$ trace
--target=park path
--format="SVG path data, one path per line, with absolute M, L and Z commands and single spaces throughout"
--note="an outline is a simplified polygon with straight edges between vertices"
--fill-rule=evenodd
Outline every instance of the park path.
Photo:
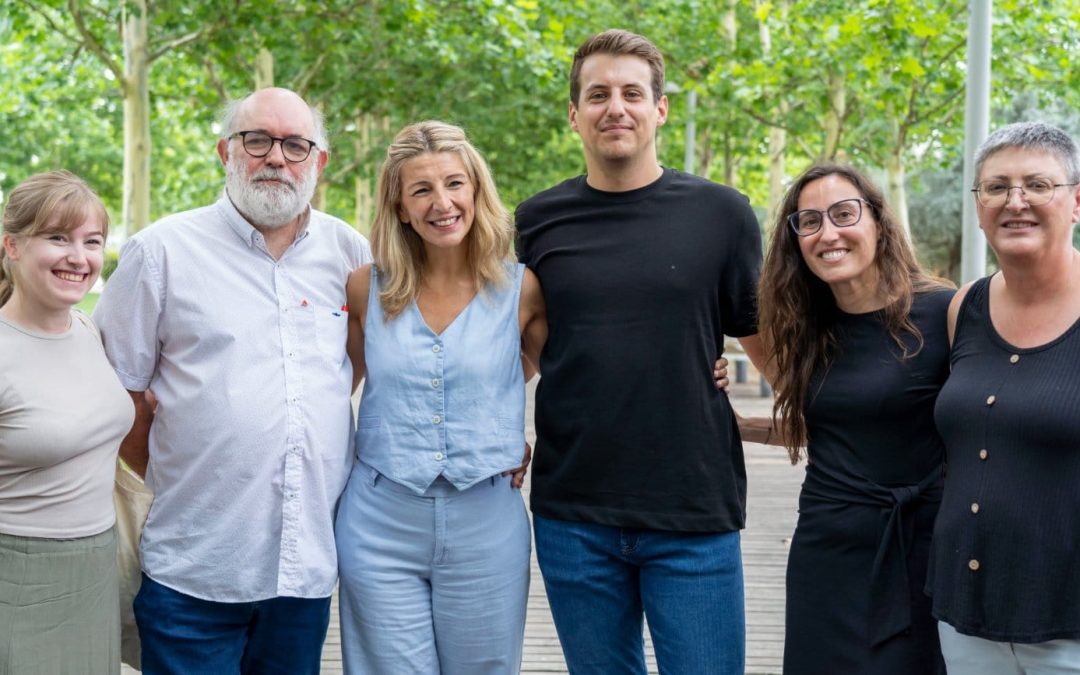
M 751 675 L 779 674 L 781 670 L 784 612 L 784 575 L 789 541 L 795 525 L 797 496 L 804 469 L 790 466 L 783 449 L 746 444 L 746 459 L 748 478 L 747 529 L 743 532 L 742 543 L 746 590 L 747 646 L 746 674 Z M 567 673 L 534 555 L 532 563 L 532 580 L 529 597 L 522 671 L 523 675 L 558 675 Z M 771 399 L 759 397 L 757 384 L 733 385 L 733 405 L 743 415 L 766 414 L 771 410 Z M 323 674 L 339 675 L 342 671 L 336 597 L 323 656 Z M 528 399 L 527 434 L 533 440 L 532 390 L 531 386 Z M 647 635 L 646 646 L 650 673 L 658 672 Z M 125 667 L 122 674 L 131 675 L 136 671 Z

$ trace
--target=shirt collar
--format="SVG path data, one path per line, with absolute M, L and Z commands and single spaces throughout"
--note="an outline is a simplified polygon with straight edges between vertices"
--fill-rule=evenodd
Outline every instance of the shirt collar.
M 263 236 L 238 210 L 224 189 L 222 195 L 216 205 L 229 226 L 239 238 L 251 248 L 263 242 Z M 302 214 L 296 237 L 293 245 L 309 236 L 309 226 L 311 219 L 312 208 L 309 204 Z

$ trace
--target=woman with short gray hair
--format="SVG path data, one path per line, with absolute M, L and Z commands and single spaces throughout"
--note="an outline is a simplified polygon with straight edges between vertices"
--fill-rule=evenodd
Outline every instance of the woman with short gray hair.
M 1042 123 L 1018 123 L 999 129 L 984 142 L 978 154 L 974 193 L 980 225 L 999 262 L 1001 271 L 962 287 L 950 305 L 951 374 L 938 399 L 934 417 L 946 445 L 948 468 L 944 495 L 936 526 L 928 581 L 949 675 L 981 675 L 1039 673 L 1080 673 L 1080 384 L 1080 253 L 1073 244 L 1075 224 L 1080 216 L 1080 164 L 1076 143 L 1061 130 Z

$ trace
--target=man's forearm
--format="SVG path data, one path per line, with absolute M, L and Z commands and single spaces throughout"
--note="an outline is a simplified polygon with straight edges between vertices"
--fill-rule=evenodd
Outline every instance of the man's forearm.
M 125 438 L 121 441 L 119 453 L 124 462 L 141 477 L 145 477 L 149 459 L 149 435 L 154 413 L 154 407 L 151 401 L 147 399 L 147 392 L 128 390 L 135 407 L 135 419 L 131 429 Z

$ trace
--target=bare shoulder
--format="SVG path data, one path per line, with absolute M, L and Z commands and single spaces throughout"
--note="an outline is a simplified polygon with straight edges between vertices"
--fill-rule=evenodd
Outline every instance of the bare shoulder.
M 973 281 L 965 284 L 959 288 L 953 296 L 949 304 L 947 316 L 947 320 L 949 340 L 951 346 L 954 340 L 959 310 L 969 290 L 975 282 Z
M 366 305 L 371 283 L 371 270 L 373 265 L 369 263 L 361 266 L 351 272 L 348 278 L 346 290 L 350 308 L 354 303 L 362 301 Z
M 541 285 L 539 279 L 533 271 L 526 267 L 524 271 L 521 287 L 521 296 L 520 309 L 522 313 L 527 313 L 531 316 L 532 315 L 544 313 L 546 309 Z
M 347 281 L 346 292 L 350 316 L 362 319 L 366 314 L 367 305 L 371 286 L 371 274 L 372 264 L 365 264 L 350 273 Z
M 542 297 L 542 291 L 539 280 L 535 273 L 530 268 L 526 267 L 523 274 L 521 294 L 523 299 L 533 299 L 538 297 Z

